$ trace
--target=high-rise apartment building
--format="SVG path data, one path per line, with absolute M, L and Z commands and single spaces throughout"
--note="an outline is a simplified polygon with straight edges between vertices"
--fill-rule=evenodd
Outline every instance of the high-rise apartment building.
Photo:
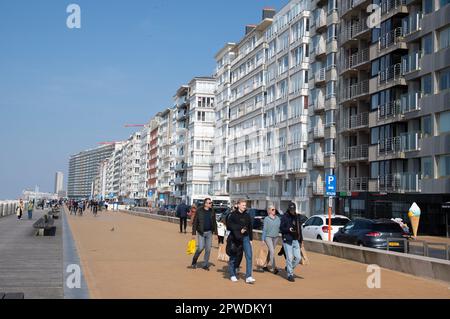
M 56 172 L 55 177 L 55 194 L 61 195 L 64 191 L 64 176 L 62 172 Z

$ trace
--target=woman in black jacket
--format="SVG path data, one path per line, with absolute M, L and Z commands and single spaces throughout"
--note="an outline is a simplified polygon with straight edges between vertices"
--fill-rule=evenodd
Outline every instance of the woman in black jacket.
M 288 279 L 290 282 L 294 282 L 294 271 L 296 267 L 301 261 L 301 247 L 303 240 L 301 222 L 299 216 L 296 212 L 296 206 L 293 202 L 289 206 L 288 210 L 282 217 L 280 227 L 280 231 L 282 234 L 284 251 L 286 255 L 286 266 L 288 275 Z

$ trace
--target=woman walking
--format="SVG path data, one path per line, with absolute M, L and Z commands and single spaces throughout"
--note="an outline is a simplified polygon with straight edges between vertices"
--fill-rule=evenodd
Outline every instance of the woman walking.
M 28 219 L 31 220 L 32 218 L 32 216 L 34 205 L 33 201 L 30 200 L 28 203 L 27 212 L 28 210 Z
M 22 219 L 22 215 L 24 211 L 24 203 L 22 199 L 20 199 L 19 204 L 16 209 L 16 213 L 18 218 L 18 220 L 21 220 Z
M 268 216 L 264 220 L 264 224 L 263 228 L 262 239 L 268 247 L 268 252 L 265 266 L 263 268 L 264 271 L 269 271 L 268 264 L 271 263 L 273 273 L 276 274 L 280 271 L 276 268 L 275 255 L 275 249 L 278 243 L 280 228 L 281 219 L 276 215 L 276 210 L 274 206 L 270 205 L 267 210 Z

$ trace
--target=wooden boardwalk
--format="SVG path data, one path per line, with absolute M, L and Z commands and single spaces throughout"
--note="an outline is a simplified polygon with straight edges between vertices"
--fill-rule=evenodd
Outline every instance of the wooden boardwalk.
M 24 214 L 23 219 L 19 221 L 15 215 L 0 218 L 0 293 L 24 292 L 26 299 L 58 299 L 63 298 L 64 294 L 63 283 L 63 252 L 61 219 L 55 220 L 56 232 L 56 236 L 42 237 L 35 236 L 36 232 L 32 226 L 34 222 L 45 213 L 41 210 L 35 210 L 32 221 L 27 219 L 27 215 Z

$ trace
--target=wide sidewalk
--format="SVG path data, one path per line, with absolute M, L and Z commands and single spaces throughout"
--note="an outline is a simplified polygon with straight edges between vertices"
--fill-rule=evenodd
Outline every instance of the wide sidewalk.
M 265 298 L 269 299 L 286 298 L 304 299 L 309 298 L 450 298 L 450 283 L 438 282 L 384 269 L 381 272 L 381 289 L 371 289 L 367 288 L 367 265 L 333 257 L 313 253 L 309 253 L 311 264 L 307 266 L 299 266 L 296 271 L 297 278 L 295 284 L 286 281 L 284 269 L 278 276 L 254 270 L 255 285 L 245 284 L 242 272 L 238 283 L 232 283 L 228 278 L 226 263 L 217 261 L 217 237 L 215 237 L 210 261 L 215 264 L 209 272 L 202 269 L 191 270 L 187 268 L 191 261 L 191 256 L 186 255 L 186 245 L 191 235 L 178 233 L 178 225 L 161 221 L 115 212 L 102 212 L 96 217 L 87 211 L 83 216 L 67 215 L 78 250 L 87 284 L 92 298 L 178 298 L 184 299 L 209 298 L 237 299 L 242 298 Z M 284 259 L 277 257 L 278 267 L 284 268 Z M 255 252 L 261 243 L 254 241 Z M 245 269 L 243 260 L 242 269 Z

